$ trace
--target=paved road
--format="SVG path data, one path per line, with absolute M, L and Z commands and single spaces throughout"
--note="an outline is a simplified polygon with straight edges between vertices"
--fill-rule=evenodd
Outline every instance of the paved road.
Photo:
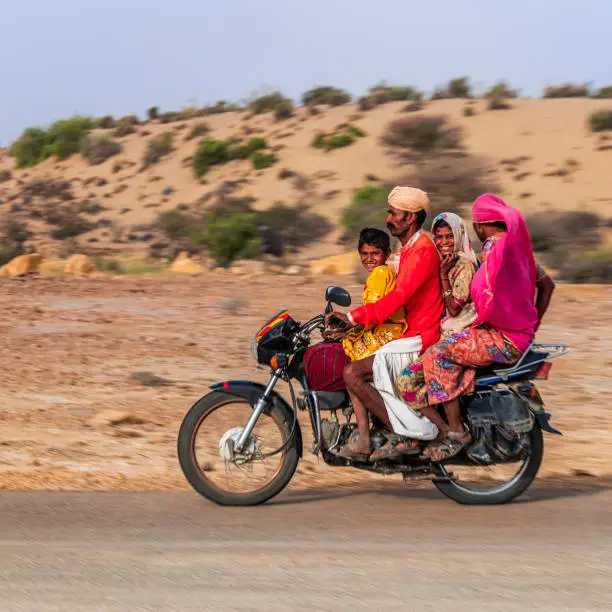
M 92 610 L 241 610 L 426 610 L 549 611 L 612 611 L 612 490 L 535 488 L 519 502 L 506 507 L 468 508 L 443 499 L 434 489 L 404 489 L 393 485 L 379 491 L 289 492 L 266 506 L 249 509 L 220 509 L 190 493 L 76 493 L 5 493 L 0 495 L 0 611 L 58 610 L 64 612 Z

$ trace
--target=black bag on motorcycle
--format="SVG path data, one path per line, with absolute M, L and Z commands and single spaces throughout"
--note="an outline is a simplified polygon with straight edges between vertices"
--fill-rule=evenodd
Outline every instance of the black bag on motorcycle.
M 486 465 L 519 458 L 529 443 L 529 435 L 534 423 L 534 418 L 526 402 L 514 393 L 505 389 L 495 389 L 490 392 L 474 395 L 469 398 L 467 406 L 467 418 L 474 441 L 466 453 L 474 461 L 480 464 Z

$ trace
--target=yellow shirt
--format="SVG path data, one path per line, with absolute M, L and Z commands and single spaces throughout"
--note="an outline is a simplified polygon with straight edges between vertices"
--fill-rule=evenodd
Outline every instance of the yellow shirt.
M 406 328 L 403 307 L 382 325 L 364 329 L 360 328 L 350 330 L 343 340 L 343 346 L 346 354 L 353 361 L 366 358 L 375 352 L 386 343 L 401 338 Z M 386 265 L 382 265 L 375 268 L 368 276 L 362 296 L 363 304 L 374 303 L 378 301 L 395 288 L 396 274 L 392 268 Z

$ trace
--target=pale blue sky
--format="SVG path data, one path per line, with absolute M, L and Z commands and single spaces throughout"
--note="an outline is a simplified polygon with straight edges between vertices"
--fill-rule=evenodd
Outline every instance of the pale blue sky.
M 221 99 L 238 100 L 265 86 L 277 88 L 295 99 L 316 83 L 340 86 L 357 95 L 383 79 L 395 84 L 413 84 L 427 91 L 455 76 L 469 75 L 476 86 L 484 87 L 503 77 L 526 95 L 538 95 L 544 86 L 568 80 L 592 82 L 596 86 L 612 84 L 612 0 L 391 0 L 308 0 L 299 2 L 290 0 L 104 0 L 6 0 L 0 14 L 0 144 L 7 145 L 28 125 L 45 125 L 55 119 L 75 114 L 104 115 L 144 114 L 148 106 L 157 105 L 163 110 L 178 109 L 196 97 L 199 106 Z

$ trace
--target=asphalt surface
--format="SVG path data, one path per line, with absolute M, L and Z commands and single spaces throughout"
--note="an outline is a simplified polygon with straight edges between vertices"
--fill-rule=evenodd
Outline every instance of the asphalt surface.
M 349 490 L 286 493 L 264 507 L 232 509 L 216 507 L 192 493 L 0 493 L 0 609 L 4 611 L 167 610 L 387 610 L 588 611 L 612 611 L 612 490 L 603 487 L 561 488 L 536 486 L 518 502 L 502 507 L 462 507 L 444 498 L 432 488 L 409 489 L 393 484 L 379 491 Z

